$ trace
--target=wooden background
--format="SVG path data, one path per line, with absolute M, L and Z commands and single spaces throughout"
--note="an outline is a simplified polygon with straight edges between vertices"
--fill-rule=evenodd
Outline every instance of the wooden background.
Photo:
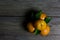
M 60 40 L 60 0 L 0 0 L 0 40 Z M 25 19 L 25 15 L 27 10 L 30 10 L 28 9 L 32 9 L 41 10 L 39 9 L 43 10 L 43 13 L 44 11 L 47 15 L 52 17 L 52 19 L 50 23 L 49 24 L 51 27 L 51 31 L 49 35 L 45 37 L 43 37 L 39 35 L 37 35 L 37 36 L 32 33 L 30 33 L 25 30 L 24 29 L 22 24 Z M 4 16 L 4 17 L 3 18 L 3 16 Z M 10 17 L 7 17 L 8 16 Z

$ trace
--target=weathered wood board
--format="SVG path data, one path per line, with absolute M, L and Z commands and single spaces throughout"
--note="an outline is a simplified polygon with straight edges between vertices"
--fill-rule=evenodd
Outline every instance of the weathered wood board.
M 0 0 L 0 40 L 60 40 L 60 0 Z M 51 26 L 51 31 L 50 34 L 47 36 L 46 37 L 42 37 L 42 36 L 38 35 L 37 36 L 32 33 L 30 33 L 25 30 L 24 30 L 22 23 L 23 23 L 23 21 L 24 21 L 25 17 L 24 16 L 25 16 L 27 11 L 31 9 L 32 10 L 32 9 L 39 10 L 41 9 L 44 12 L 49 16 L 53 17 L 53 18 L 49 24 Z M 1 16 L 12 16 L 12 17 L 1 17 Z M 16 17 L 13 17 L 13 16 L 16 16 Z M 19 17 L 17 17 L 18 15 Z
M 60 16 L 60 0 L 0 0 L 0 15 L 4 15 L 15 16 L 24 16 L 26 11 L 29 9 L 33 9 L 32 8 L 37 10 L 41 10 L 40 9 L 44 11 L 47 15 L 52 16 Z
M 60 40 L 60 18 L 58 18 L 52 17 L 52 19 L 50 23 L 49 24 L 51 27 L 51 31 L 49 35 L 44 37 L 39 35 L 35 35 L 32 33 L 30 33 L 25 30 L 24 29 L 22 25 L 23 20 L 24 22 L 25 17 L 0 17 L 0 40 Z

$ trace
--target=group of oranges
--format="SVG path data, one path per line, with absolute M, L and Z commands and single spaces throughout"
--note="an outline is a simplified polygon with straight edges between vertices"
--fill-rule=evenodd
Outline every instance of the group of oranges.
M 48 17 L 45 13 L 40 10 L 39 12 L 34 15 L 34 14 L 33 12 L 32 18 L 33 16 L 36 17 L 34 18 L 38 20 L 34 20 L 36 21 L 34 23 L 30 22 L 27 24 L 27 28 L 29 32 L 37 34 L 41 34 L 43 36 L 47 36 L 49 34 L 50 30 L 50 26 L 48 25 L 49 21 L 50 23 L 51 17 Z

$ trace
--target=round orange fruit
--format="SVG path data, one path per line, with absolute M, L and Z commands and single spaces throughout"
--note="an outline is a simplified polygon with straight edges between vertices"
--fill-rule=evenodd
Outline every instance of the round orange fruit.
M 40 29 L 40 31 L 45 29 L 46 27 L 46 22 L 42 20 L 37 20 L 34 25 L 39 31 Z
M 27 26 L 28 31 L 30 32 L 34 32 L 35 28 L 34 28 L 32 23 L 28 23 Z
M 47 16 L 45 13 L 42 13 L 40 17 L 40 19 L 44 20 Z
M 42 36 L 47 36 L 48 35 L 50 31 L 50 27 L 48 26 L 47 25 L 46 29 L 42 30 L 41 33 Z

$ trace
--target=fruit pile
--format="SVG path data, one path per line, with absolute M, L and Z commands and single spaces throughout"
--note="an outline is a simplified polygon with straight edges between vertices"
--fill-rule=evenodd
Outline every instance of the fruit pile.
M 48 25 L 49 21 L 50 23 L 51 17 L 48 17 L 45 13 L 40 10 L 39 12 L 35 14 L 33 12 L 31 15 L 31 21 L 33 18 L 34 22 L 33 24 L 33 22 L 29 22 L 27 25 L 27 27 L 28 31 L 37 35 L 37 34 L 41 34 L 43 36 L 47 36 L 49 34 L 50 30 L 50 26 Z

